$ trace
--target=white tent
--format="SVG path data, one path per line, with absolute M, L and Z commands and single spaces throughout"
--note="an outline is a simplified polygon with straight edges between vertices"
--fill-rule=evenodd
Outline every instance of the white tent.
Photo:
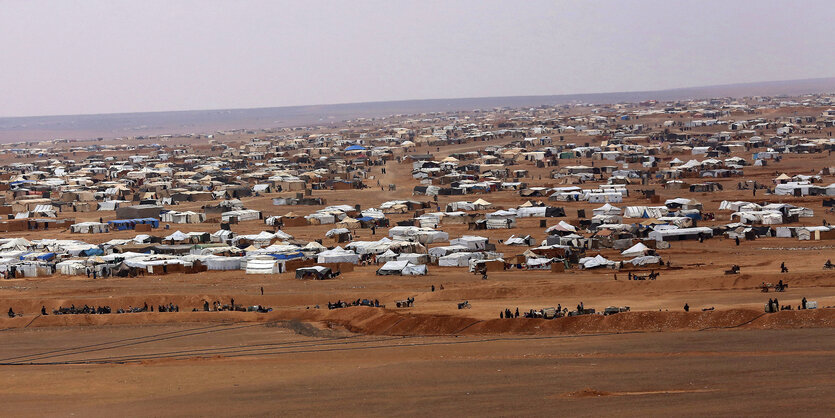
M 475 210 L 482 210 L 492 208 L 492 204 L 489 202 L 483 199 L 480 198 L 475 201 L 472 204 Z
M 319 253 L 317 259 L 317 263 L 357 263 L 359 259 L 359 255 L 351 251 L 348 251 L 338 246 L 331 250 L 327 250 Z
M 189 235 L 178 230 L 177 231 L 170 235 L 165 237 L 164 239 L 168 241 L 175 241 L 173 242 L 185 241 L 189 239 Z
M 103 233 L 110 232 L 107 223 L 93 222 L 82 222 L 75 224 L 71 225 L 71 231 L 74 233 Z
M 395 260 L 398 258 L 398 254 L 389 249 L 384 252 L 376 257 L 377 262 L 386 262 Z
M 32 243 L 24 238 L 12 238 L 0 245 L 0 250 L 7 251 L 19 251 L 26 250 L 32 247 Z
M 202 262 L 205 266 L 206 264 L 208 270 L 241 270 L 242 257 L 207 256 Z M 248 269 L 251 262 L 247 263 L 247 267 Z
M 246 274 L 275 274 L 279 273 L 279 266 L 275 259 L 270 258 L 270 259 L 265 258 L 261 259 L 252 259 L 247 262 L 246 267 Z
M 512 235 L 512 236 L 503 242 L 507 245 L 531 246 L 533 242 L 530 235 L 523 237 L 519 237 Z
M 189 211 L 180 212 L 174 211 L 170 211 L 165 213 L 161 214 L 161 221 L 168 223 L 181 223 L 179 224 L 188 223 L 199 223 L 205 221 L 205 214 Z
M 455 245 L 453 246 L 443 246 L 433 247 L 428 250 L 429 255 L 435 258 L 439 258 L 453 253 L 460 252 L 467 252 L 468 248 L 464 246 L 460 245 Z
M 335 228 L 330 230 L 325 233 L 325 236 L 329 238 L 343 234 L 350 234 L 350 230 L 346 228 Z
M 384 275 L 425 275 L 427 271 L 426 265 L 415 265 L 408 261 L 389 261 L 377 270 L 377 274 Z
M 418 265 L 427 263 L 429 260 L 429 254 L 411 253 L 403 253 L 398 255 L 397 261 L 408 261 L 413 264 Z
M 450 245 L 455 246 L 461 246 L 465 247 L 469 250 L 485 250 L 488 238 L 477 236 L 465 235 L 461 237 L 450 241 Z
M 602 206 L 593 210 L 593 215 L 621 215 L 621 209 L 614 206 L 608 203 L 607 203 Z
M 60 274 L 67 275 L 85 275 L 87 266 L 83 260 L 66 260 L 56 264 L 56 269 Z
M 659 264 L 661 260 L 659 256 L 639 256 L 627 261 L 627 262 L 635 266 L 639 266 Z
M 574 226 L 564 221 L 560 221 L 557 225 L 547 228 L 545 232 L 548 234 L 557 233 L 557 234 L 562 232 L 565 233 L 573 233 L 577 231 Z
M 606 267 L 611 266 L 615 264 L 615 262 L 606 259 L 599 254 L 594 257 L 586 257 L 579 259 L 579 264 L 581 264 L 584 269 L 589 269 L 599 267 Z
M 650 249 L 645 245 L 639 242 L 631 247 L 621 252 L 621 255 L 628 257 L 643 256 Z
M 464 267 L 469 266 L 469 260 L 480 260 L 485 258 L 483 253 L 477 252 L 457 252 L 438 258 L 438 266 L 455 267 Z

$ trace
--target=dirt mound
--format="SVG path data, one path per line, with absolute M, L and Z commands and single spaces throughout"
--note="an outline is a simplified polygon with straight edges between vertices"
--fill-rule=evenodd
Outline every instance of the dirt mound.
M 711 329 L 729 329 L 740 328 L 773 329 L 811 327 L 835 327 L 835 310 L 827 309 L 800 311 L 785 311 L 773 314 L 767 314 L 751 309 L 735 309 L 723 311 L 689 312 L 628 312 L 610 316 L 592 315 L 569 317 L 550 320 L 520 318 L 481 320 L 456 316 L 419 314 L 404 314 L 380 309 L 358 307 L 329 311 L 307 311 L 306 319 L 338 323 L 353 332 L 375 335 L 495 335 L 510 334 L 529 335 L 646 332 L 696 331 Z
M 584 388 L 584 389 L 577 391 L 570 392 L 563 394 L 563 397 L 576 398 L 584 398 L 593 397 L 610 396 L 612 393 L 597 390 L 590 388 Z
M 115 315 L 64 315 L 33 318 L 0 318 L 0 328 L 69 327 L 113 325 L 140 325 L 166 323 L 188 323 L 209 322 L 222 323 L 261 322 L 270 323 L 296 321 L 320 323 L 323 329 L 342 328 L 351 332 L 372 335 L 407 335 L 411 336 L 446 335 L 536 335 L 696 331 L 714 329 L 770 329 L 835 327 L 835 309 L 822 309 L 799 311 L 784 311 L 772 314 L 766 314 L 753 309 L 740 309 L 694 312 L 661 312 L 657 311 L 627 312 L 609 316 L 589 315 L 561 318 L 550 320 L 521 318 L 480 320 L 461 316 L 403 313 L 386 309 L 363 307 L 351 307 L 337 310 L 279 310 L 264 314 L 237 312 L 188 312 L 161 314 L 144 313 Z M 313 330 L 305 327 L 304 332 Z

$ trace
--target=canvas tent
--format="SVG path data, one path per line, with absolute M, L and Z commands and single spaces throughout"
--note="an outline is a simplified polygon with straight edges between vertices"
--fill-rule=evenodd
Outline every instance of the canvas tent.
M 377 270 L 377 275 L 424 275 L 428 272 L 425 264 L 417 265 L 405 260 L 403 261 L 389 261 Z
M 351 251 L 349 251 L 337 246 L 336 248 L 320 252 L 317 256 L 317 263 L 349 263 L 356 264 L 359 260 L 359 255 Z
M 276 260 L 271 257 L 269 258 L 258 258 L 249 260 L 246 265 L 246 274 L 275 274 L 280 273 L 278 264 Z
M 295 279 L 305 279 L 310 278 L 316 280 L 321 280 L 333 278 L 333 274 L 331 269 L 327 267 L 321 266 L 312 266 L 310 267 L 303 267 L 296 269 L 295 274 Z

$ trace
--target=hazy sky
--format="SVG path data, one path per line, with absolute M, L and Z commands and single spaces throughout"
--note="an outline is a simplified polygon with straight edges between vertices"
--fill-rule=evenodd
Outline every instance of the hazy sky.
M 579 1 L 285 1 L 112 1 L 57 1 L 0 0 L 0 116 L 94 113 L 277 106 L 407 99 L 561 94 L 660 89 L 717 84 L 835 76 L 835 55 L 832 51 L 835 1 Z

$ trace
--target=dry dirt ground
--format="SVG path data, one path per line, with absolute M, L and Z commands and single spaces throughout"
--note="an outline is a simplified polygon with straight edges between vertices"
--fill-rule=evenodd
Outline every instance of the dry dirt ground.
M 0 397 L 6 416 L 135 415 L 160 416 L 228 415 L 266 416 L 391 415 L 546 415 L 599 416 L 614 413 L 625 416 L 737 416 L 742 415 L 829 416 L 835 391 L 830 365 L 835 359 L 835 332 L 831 329 L 752 330 L 574 335 L 423 337 L 366 336 L 337 330 L 318 329 L 295 322 L 260 324 L 232 322 L 223 324 L 194 323 L 170 325 L 88 327 L 81 336 L 76 328 L 41 328 L 3 332 L 2 362 L 36 362 L 42 365 L 4 365 Z

